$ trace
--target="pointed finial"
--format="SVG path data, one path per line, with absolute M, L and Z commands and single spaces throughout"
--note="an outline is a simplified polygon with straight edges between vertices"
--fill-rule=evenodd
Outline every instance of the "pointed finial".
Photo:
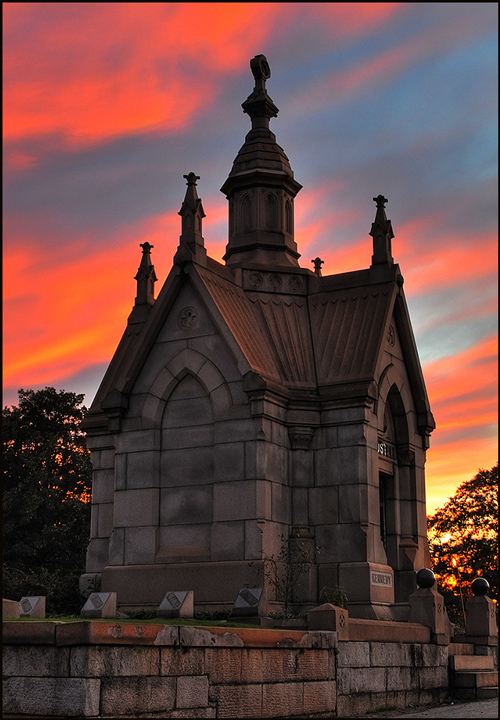
M 193 172 L 183 175 L 187 182 L 187 187 L 184 200 L 178 214 L 182 217 L 180 243 L 179 248 L 174 258 L 174 262 L 178 264 L 185 262 L 190 258 L 203 263 L 206 258 L 206 251 L 204 247 L 204 240 L 202 234 L 202 220 L 205 216 L 201 200 L 198 196 L 196 186 L 197 181 L 201 178 Z
M 137 293 L 135 303 L 137 305 L 145 304 L 150 306 L 154 304 L 154 285 L 157 279 L 153 265 L 151 261 L 151 250 L 154 246 L 147 241 L 140 244 L 143 253 L 138 271 L 134 279 L 137 279 Z
M 389 200 L 380 194 L 372 199 L 376 203 L 377 209 L 375 219 L 371 227 L 370 234 L 373 239 L 373 248 L 372 265 L 389 263 L 391 266 L 393 263 L 391 241 L 394 236 L 391 221 L 387 219 L 385 211 L 385 205 Z

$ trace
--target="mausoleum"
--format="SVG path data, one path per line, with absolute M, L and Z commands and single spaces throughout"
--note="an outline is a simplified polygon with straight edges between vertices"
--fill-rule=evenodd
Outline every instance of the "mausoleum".
M 362 270 L 322 276 L 320 257 L 302 267 L 294 235 L 294 201 L 301 188 L 269 124 L 279 112 L 265 88 L 271 72 L 263 54 L 250 63 L 256 86 L 242 106 L 253 123 L 221 189 L 229 203 L 229 235 L 223 264 L 210 257 L 204 244 L 202 223 L 205 215 L 193 171 L 185 176 L 188 185 L 180 210 L 181 236 L 169 275 L 156 298 L 150 243 L 143 243 L 134 304 L 123 335 L 84 423 L 93 462 L 92 529 L 83 584 L 100 577 L 102 591 L 116 591 L 119 608 L 157 608 L 167 591 L 193 591 L 195 610 L 230 609 L 241 588 L 264 588 L 264 613 L 280 610 L 284 602 L 280 580 L 271 574 L 274 568 L 285 574 L 287 562 L 300 567 L 289 599 L 298 612 L 318 605 L 322 588 L 344 589 L 351 618 L 407 619 L 417 571 L 430 565 L 426 539 L 425 457 L 434 425 L 403 289 L 403 276 L 392 254 L 393 229 L 385 211 L 386 198 L 378 194 L 372 227 L 373 253 Z

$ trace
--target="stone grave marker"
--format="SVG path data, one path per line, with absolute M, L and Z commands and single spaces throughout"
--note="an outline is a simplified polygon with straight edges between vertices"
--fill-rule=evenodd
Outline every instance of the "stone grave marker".
M 91 594 L 88 598 L 80 613 L 82 617 L 95 618 L 112 618 L 116 617 L 116 608 L 117 594 L 114 592 L 97 592 Z
M 20 605 L 20 617 L 45 618 L 46 600 L 46 596 L 33 596 L 21 598 L 19 605 Z
M 337 631 L 339 640 L 348 640 L 348 611 L 343 608 L 335 606 L 330 603 L 326 603 L 311 610 L 307 613 L 308 619 L 308 630 L 320 630 Z
M 20 606 L 19 602 L 3 598 L 2 601 L 2 615 L 3 619 L 16 619 L 20 617 Z
M 193 591 L 168 591 L 165 595 L 157 611 L 157 616 L 167 618 L 177 618 L 181 617 L 192 618 L 194 610 L 194 595 Z
M 250 617 L 259 615 L 259 606 L 263 598 L 263 588 L 246 588 L 240 589 L 232 610 L 231 615 L 233 617 Z

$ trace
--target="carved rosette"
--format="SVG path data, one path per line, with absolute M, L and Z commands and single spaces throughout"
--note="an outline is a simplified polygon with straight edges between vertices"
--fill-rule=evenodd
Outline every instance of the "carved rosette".
M 178 316 L 178 323 L 180 328 L 184 330 L 188 331 L 192 330 L 196 328 L 198 324 L 198 317 L 196 309 L 194 307 L 188 306 L 181 311 Z

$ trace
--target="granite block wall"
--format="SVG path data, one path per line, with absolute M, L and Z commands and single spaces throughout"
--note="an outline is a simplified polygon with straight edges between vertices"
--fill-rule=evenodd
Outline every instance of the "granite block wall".
M 361 713 L 388 704 L 403 708 L 409 702 L 417 703 L 443 699 L 448 692 L 448 648 L 427 643 L 362 641 L 339 642 L 336 632 L 261 629 L 184 627 L 99 621 L 56 624 L 48 633 L 46 623 L 32 623 L 4 622 L 3 697 L 3 716 L 105 717 L 223 718 L 322 717 L 357 717 Z

